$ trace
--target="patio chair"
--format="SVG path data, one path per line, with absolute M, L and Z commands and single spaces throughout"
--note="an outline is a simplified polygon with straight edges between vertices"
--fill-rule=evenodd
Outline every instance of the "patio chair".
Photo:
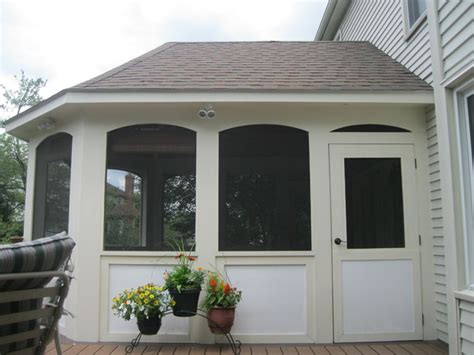
M 57 235 L 28 242 L 0 246 L 0 355 L 12 354 L 43 354 L 48 344 L 54 336 L 56 331 L 58 322 L 63 312 L 63 305 L 69 289 L 69 276 L 63 271 L 75 245 L 74 241 L 65 232 Z M 58 354 L 62 353 L 59 347 Z M 53 278 L 57 282 L 52 282 Z

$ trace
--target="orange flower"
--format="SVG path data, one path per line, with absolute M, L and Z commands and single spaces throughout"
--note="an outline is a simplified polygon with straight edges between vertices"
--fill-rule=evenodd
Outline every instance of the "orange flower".
M 183 255 L 185 254 L 181 253 L 177 255 L 176 254 L 175 259 L 180 259 L 180 258 L 185 256 Z
M 196 258 L 191 256 L 187 256 L 188 260 L 191 261 L 195 261 L 196 259 Z
M 217 283 L 215 279 L 210 279 L 209 281 L 209 285 L 213 288 L 217 286 Z
M 231 290 L 231 288 L 229 284 L 226 284 L 224 288 L 224 292 L 225 294 L 229 294 Z

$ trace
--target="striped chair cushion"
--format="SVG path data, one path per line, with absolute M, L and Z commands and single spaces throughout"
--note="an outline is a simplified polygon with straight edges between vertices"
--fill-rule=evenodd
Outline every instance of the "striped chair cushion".
M 62 269 L 69 258 L 75 245 L 74 240 L 64 232 L 59 234 L 31 241 L 13 244 L 0 245 L 0 274 L 45 271 L 52 271 Z M 28 279 L 26 280 L 6 281 L 0 283 L 0 291 L 5 290 L 11 290 L 26 289 L 40 287 L 46 284 L 50 280 L 40 279 Z

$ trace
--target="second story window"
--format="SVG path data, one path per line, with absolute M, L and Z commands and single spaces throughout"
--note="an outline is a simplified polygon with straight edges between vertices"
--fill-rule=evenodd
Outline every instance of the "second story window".
M 426 16 L 426 10 L 427 6 L 426 4 L 426 0 L 404 0 L 405 14 L 406 31 L 408 36 L 411 35 Z

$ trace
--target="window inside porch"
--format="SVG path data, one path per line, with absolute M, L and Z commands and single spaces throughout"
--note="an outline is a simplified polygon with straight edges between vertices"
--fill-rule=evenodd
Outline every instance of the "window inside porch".
M 167 125 L 137 125 L 123 128 L 110 132 L 108 136 L 107 159 L 107 174 L 105 204 L 105 232 L 104 249 L 109 250 L 173 250 L 177 243 L 184 243 L 185 247 L 190 248 L 194 245 L 195 233 L 195 199 L 196 139 L 195 132 L 179 127 Z
M 64 231 L 68 231 L 71 166 L 72 136 L 65 133 L 59 133 L 45 139 L 37 148 L 36 153 L 35 186 L 34 199 L 33 228 L 33 239 L 50 236 Z

